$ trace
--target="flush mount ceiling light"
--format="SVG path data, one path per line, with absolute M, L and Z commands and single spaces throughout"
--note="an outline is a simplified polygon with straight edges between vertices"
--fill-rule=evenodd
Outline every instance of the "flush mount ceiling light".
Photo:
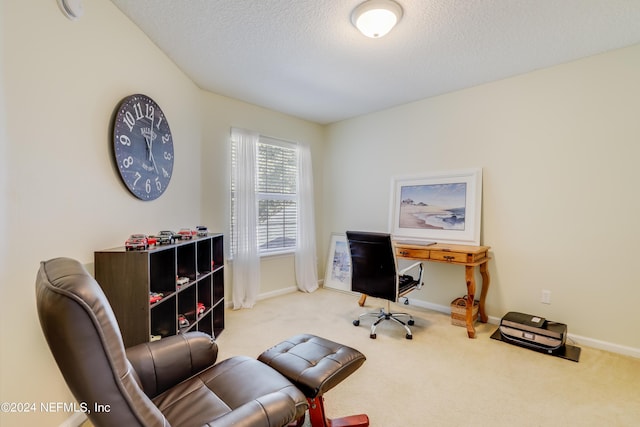
M 83 16 L 84 11 L 83 7 L 82 0 L 57 0 L 58 5 L 61 10 L 65 16 L 71 20 L 75 21 L 79 19 Z
M 397 23 L 401 18 L 403 14 L 402 8 L 399 4 L 392 0 L 367 0 L 354 9 L 351 16 L 351 20 L 354 26 L 366 36 L 372 38 L 380 38 L 387 34 Z

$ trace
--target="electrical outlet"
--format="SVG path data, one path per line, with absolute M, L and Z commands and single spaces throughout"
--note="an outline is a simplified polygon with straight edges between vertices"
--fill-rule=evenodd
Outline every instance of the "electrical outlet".
M 547 304 L 551 304 L 551 291 L 549 290 L 542 290 L 541 295 L 541 303 Z

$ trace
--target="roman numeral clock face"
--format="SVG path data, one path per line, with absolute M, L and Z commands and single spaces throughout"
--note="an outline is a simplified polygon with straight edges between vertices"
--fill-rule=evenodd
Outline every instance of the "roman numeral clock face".
M 142 200 L 154 200 L 164 193 L 172 177 L 174 158 L 173 138 L 166 118 L 158 104 L 146 95 L 137 94 L 126 97 L 119 105 L 116 114 L 113 130 L 113 143 L 115 160 L 122 180 L 131 193 Z

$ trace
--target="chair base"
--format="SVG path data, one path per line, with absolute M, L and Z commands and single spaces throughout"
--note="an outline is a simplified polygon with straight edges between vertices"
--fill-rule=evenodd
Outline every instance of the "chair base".
M 387 311 L 381 308 L 379 311 L 361 314 L 358 319 L 353 321 L 354 326 L 360 326 L 360 319 L 372 317 L 378 319 L 371 325 L 370 338 L 373 339 L 377 338 L 376 331 L 377 325 L 386 320 L 391 320 L 403 326 L 406 332 L 405 339 L 412 339 L 412 333 L 409 327 L 415 324 L 413 317 L 407 313 L 399 313 L 391 312 L 389 308 L 389 304 L 387 304 Z M 406 319 L 406 322 L 402 320 L 400 319 Z
M 366 414 L 362 414 L 330 419 L 326 417 L 324 406 L 324 400 L 321 396 L 314 399 L 308 398 L 310 419 L 310 423 L 312 427 L 369 427 L 369 419 Z M 305 422 L 306 415 L 286 426 L 288 427 L 302 427 Z
M 309 408 L 310 423 L 312 427 L 369 427 L 369 420 L 366 414 L 353 415 L 339 418 L 330 419 L 326 417 L 324 406 L 324 399 L 321 395 L 314 398 L 308 398 Z

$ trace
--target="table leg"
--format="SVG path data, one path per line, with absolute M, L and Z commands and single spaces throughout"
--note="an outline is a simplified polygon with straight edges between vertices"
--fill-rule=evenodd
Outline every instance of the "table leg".
M 465 266 L 465 274 L 467 289 L 466 314 L 466 325 L 469 338 L 475 338 L 475 328 L 473 320 L 473 309 L 475 294 L 476 283 L 475 282 L 474 266 Z
M 363 307 L 366 301 L 367 297 L 367 295 L 366 294 L 362 294 L 358 302 L 359 306 Z
M 480 271 L 482 279 L 482 287 L 480 299 L 479 304 L 479 315 L 480 319 L 483 323 L 487 323 L 488 319 L 485 309 L 485 301 L 486 297 L 490 283 L 490 278 L 488 270 L 488 261 L 480 265 Z

